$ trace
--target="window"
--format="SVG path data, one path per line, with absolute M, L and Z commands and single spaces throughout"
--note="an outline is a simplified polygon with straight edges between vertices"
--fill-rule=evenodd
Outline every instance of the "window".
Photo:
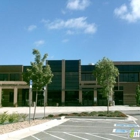
M 138 76 L 139 78 L 139 74 L 137 73 L 120 73 L 119 77 L 119 81 L 122 82 L 138 82 L 139 80 Z
M 84 74 L 82 74 L 82 81 L 95 81 L 95 79 L 93 75 L 94 74 L 86 73 Z
M 15 93 L 11 92 L 9 94 L 9 102 L 13 102 L 14 100 L 14 94 Z
M 19 81 L 20 79 L 20 74 L 10 74 L 10 81 Z
M 8 81 L 8 74 L 0 74 L 0 81 Z

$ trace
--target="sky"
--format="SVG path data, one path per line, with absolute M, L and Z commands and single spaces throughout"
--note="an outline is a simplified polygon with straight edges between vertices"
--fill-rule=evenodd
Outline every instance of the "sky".
M 94 64 L 100 60 L 104 57 L 106 57 L 113 61 L 140 61 L 140 0 L 0 0 L 0 65 L 30 65 L 30 62 L 34 62 L 34 56 L 32 53 L 33 49 L 39 50 L 42 56 L 46 53 L 48 54 L 47 60 L 63 60 L 61 59 L 70 60 L 81 60 L 81 65 L 87 65 L 90 63 Z

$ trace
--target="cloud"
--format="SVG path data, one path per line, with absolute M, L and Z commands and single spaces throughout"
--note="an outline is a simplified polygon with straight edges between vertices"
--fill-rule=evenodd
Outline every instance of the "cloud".
M 35 25 L 30 25 L 27 29 L 28 31 L 32 31 L 36 29 L 38 27 Z
M 62 42 L 64 43 L 66 43 L 70 40 L 68 39 L 63 39 Z
M 61 10 L 61 12 L 64 16 L 66 13 L 66 11 L 65 10 Z
M 67 32 L 67 34 L 78 32 L 83 32 L 87 34 L 94 34 L 96 32 L 97 28 L 95 24 L 94 23 L 88 24 L 90 23 L 87 23 L 86 19 L 88 18 L 84 17 L 78 17 L 80 18 L 75 18 L 69 19 L 65 21 L 61 19 L 57 20 L 56 20 L 53 22 L 43 20 L 43 21 L 48 29 L 65 29 L 69 30 Z
M 44 44 L 46 42 L 44 40 L 40 40 L 33 43 L 37 46 L 40 46 Z
M 74 32 L 70 30 L 67 30 L 66 34 L 70 35 L 74 34 Z
M 126 4 L 124 4 L 118 8 L 115 9 L 114 12 L 116 15 L 122 19 L 132 23 L 132 22 L 136 22 L 136 21 L 140 20 L 140 0 L 131 0 L 129 6 L 126 6 Z
M 90 4 L 90 0 L 68 0 L 66 8 L 70 9 L 71 10 L 83 10 L 89 6 Z

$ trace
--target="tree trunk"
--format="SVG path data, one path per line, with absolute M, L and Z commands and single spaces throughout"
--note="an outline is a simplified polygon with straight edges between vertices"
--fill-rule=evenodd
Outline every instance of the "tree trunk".
M 109 95 L 108 93 L 107 100 L 107 115 L 109 112 Z
M 35 118 L 36 113 L 36 109 L 38 98 L 38 92 L 36 90 L 36 100 L 34 110 L 33 121 Z

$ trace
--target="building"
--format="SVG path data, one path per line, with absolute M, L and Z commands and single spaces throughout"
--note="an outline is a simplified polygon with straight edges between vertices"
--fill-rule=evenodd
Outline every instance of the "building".
M 55 105 L 64 106 L 81 106 L 79 105 L 88 106 L 92 106 L 97 105 L 102 106 L 107 104 L 106 98 L 102 96 L 101 87 L 97 83 L 95 78 L 92 73 L 94 69 L 94 65 L 81 65 L 81 60 L 47 60 L 46 64 L 49 64 L 54 75 L 53 80 L 52 78 L 52 83 L 47 86 L 47 96 L 46 98 L 48 106 L 57 106 Z M 3 106 L 28 106 L 29 94 L 29 86 L 23 81 L 22 77 L 22 73 L 27 71 L 25 70 L 31 66 L 15 65 L 0 65 L 0 100 Z M 116 105 L 135 105 L 136 101 L 135 97 L 136 87 L 140 81 L 140 62 L 114 62 L 115 66 L 119 69 L 120 76 L 116 79 L 117 82 L 114 88 L 114 94 L 113 99 L 109 100 L 114 100 Z M 38 93 L 38 105 L 43 105 L 44 101 L 43 91 Z M 33 91 L 32 99 L 34 103 L 37 94 Z M 5 99 L 1 101 L 2 97 Z

